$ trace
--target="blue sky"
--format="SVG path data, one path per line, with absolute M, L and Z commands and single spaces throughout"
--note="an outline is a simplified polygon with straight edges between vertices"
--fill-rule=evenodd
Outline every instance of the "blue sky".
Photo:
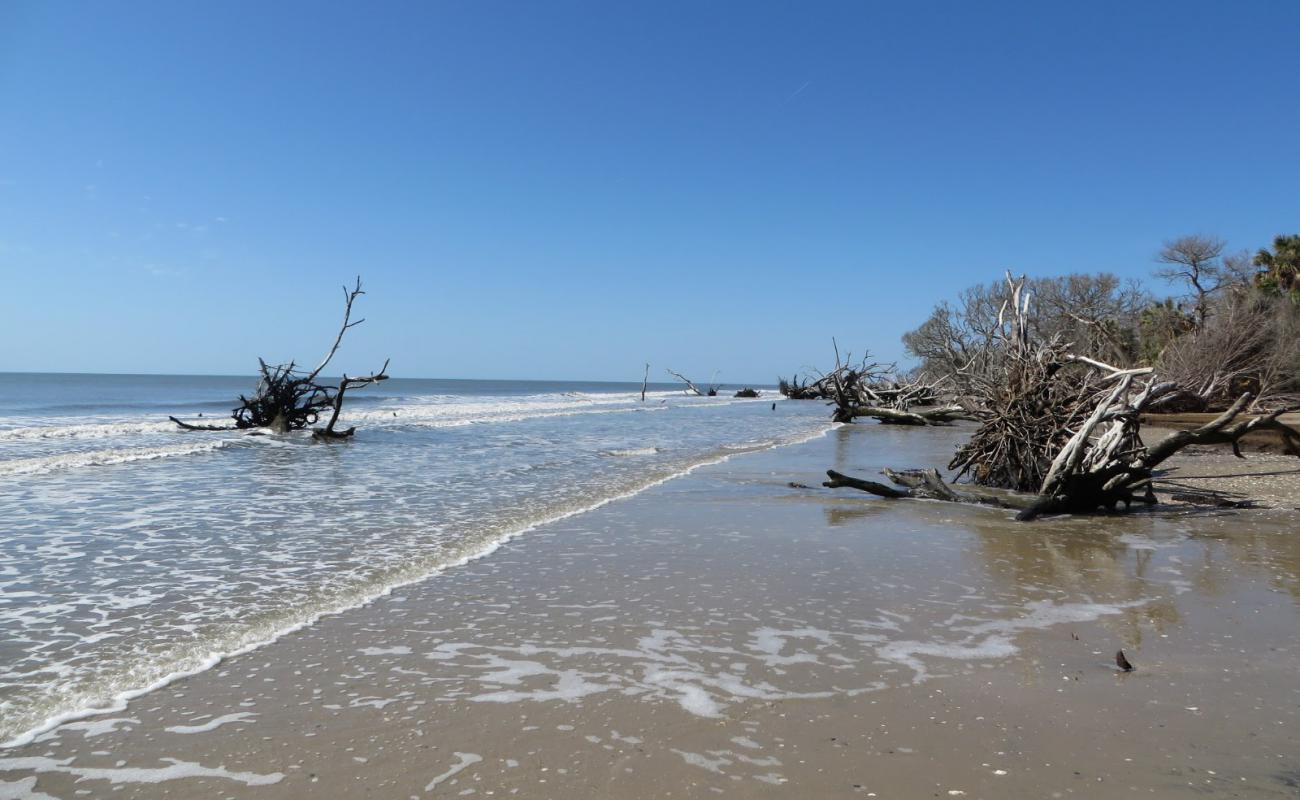
M 1043 275 L 1087 269 L 1147 278 L 1160 240 L 1195 231 L 1225 236 L 1233 248 L 1258 248 L 1280 232 L 1300 232 L 1300 46 L 1300 4 L 1290 2 L 1050 3 L 887 2 L 407 3 L 10 3 L 0 4 L 0 269 L 6 300 L 0 319 L 0 370 L 247 373 L 257 357 L 315 359 L 337 325 L 341 284 L 360 272 L 370 290 L 338 366 L 358 372 L 391 355 L 395 376 L 639 379 L 643 362 L 729 382 L 767 381 L 805 365 L 827 366 L 830 343 L 900 359 L 899 334 L 923 320 L 933 303 L 1009 269 Z

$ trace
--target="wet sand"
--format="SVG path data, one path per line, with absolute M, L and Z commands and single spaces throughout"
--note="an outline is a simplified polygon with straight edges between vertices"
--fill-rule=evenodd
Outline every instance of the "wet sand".
M 1244 458 L 1235 457 L 1229 445 L 1205 446 L 1191 446 L 1181 451 L 1162 466 L 1170 470 L 1168 477 L 1160 482 L 1158 494 L 1166 500 L 1172 493 L 1204 491 L 1222 495 L 1226 500 L 1249 502 L 1252 506 L 1300 511 L 1300 459 L 1280 452 L 1274 437 L 1252 442 L 1248 437 L 1242 449 Z M 1153 443 L 1176 429 L 1156 428 L 1148 431 L 1145 438 Z M 1288 420 L 1288 424 L 1296 425 L 1297 420 Z
M 1120 517 L 1013 523 L 1006 511 L 883 499 L 788 485 L 818 486 L 826 467 L 862 475 L 886 466 L 942 464 L 952 450 L 953 432 L 859 425 L 803 445 L 740 457 L 518 538 L 488 557 L 401 590 L 139 698 L 123 711 L 63 726 L 27 746 L 0 752 L 0 797 L 616 797 L 1092 797 L 1139 792 L 1150 797 L 1295 797 L 1300 783 L 1300 515 L 1284 509 L 1239 510 L 1169 509 Z M 1112 659 L 1122 646 L 1138 670 L 1120 674 Z

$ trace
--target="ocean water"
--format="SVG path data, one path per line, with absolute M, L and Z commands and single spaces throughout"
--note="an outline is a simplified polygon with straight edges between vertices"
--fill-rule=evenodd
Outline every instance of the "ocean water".
M 755 400 L 691 397 L 668 385 L 653 385 L 644 403 L 635 384 L 395 379 L 350 395 L 343 422 L 359 427 L 353 441 L 324 444 L 301 432 L 280 436 L 178 431 L 167 415 L 219 424 L 254 380 L 234 377 L 0 374 L 0 640 L 0 743 L 16 744 L 61 720 L 121 706 L 126 699 L 350 607 L 479 556 L 542 523 L 582 512 L 732 455 L 803 441 L 831 428 L 822 404 L 785 402 L 771 389 Z

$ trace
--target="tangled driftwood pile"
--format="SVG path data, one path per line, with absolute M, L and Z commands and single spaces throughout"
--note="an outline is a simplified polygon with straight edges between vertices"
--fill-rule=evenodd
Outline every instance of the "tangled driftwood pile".
M 904 379 L 898 375 L 895 365 L 872 362 L 868 353 L 860 362 L 853 363 L 851 354 L 842 362 L 836 345 L 836 366 L 830 372 L 813 377 L 805 377 L 802 384 L 797 375 L 789 379 L 779 378 L 779 387 L 782 394 L 791 399 L 824 399 L 834 406 L 833 417 L 835 422 L 850 423 L 860 417 L 874 418 L 885 424 L 914 425 L 946 425 L 957 419 L 970 419 L 968 412 L 957 404 L 939 404 L 940 394 L 937 384 L 921 380 Z
M 1056 338 L 1036 342 L 1029 333 L 1029 298 L 1023 294 L 1024 280 L 1015 281 L 1008 275 L 1009 297 L 998 317 L 997 353 L 998 379 L 985 378 L 964 405 L 973 408 L 982 423 L 967 443 L 960 448 L 949 467 L 978 485 L 1003 491 L 947 485 L 935 470 L 885 473 L 899 489 L 830 472 L 827 488 L 851 487 L 889 498 L 915 497 L 986 504 L 1019 509 L 1018 519 L 1027 520 L 1046 513 L 1086 513 L 1155 500 L 1151 486 L 1160 465 L 1180 450 L 1192 444 L 1231 444 L 1239 457 L 1238 441 L 1246 434 L 1264 429 L 1278 432 L 1288 452 L 1300 456 L 1300 433 L 1278 419 L 1288 408 L 1242 419 L 1253 398 L 1246 392 L 1216 419 L 1194 430 L 1179 431 L 1148 447 L 1141 437 L 1141 415 L 1164 397 L 1183 390 L 1176 382 L 1159 380 L 1151 368 L 1121 369 L 1071 352 L 1070 345 Z
M 299 370 L 293 361 L 286 364 L 270 365 L 260 358 L 260 380 L 252 396 L 239 396 L 240 405 L 231 412 L 235 425 L 221 426 L 185 422 L 173 416 L 168 417 L 182 429 L 192 431 L 209 431 L 265 429 L 278 433 L 304 429 L 316 424 L 322 415 L 329 414 L 326 426 L 313 430 L 313 437 L 323 439 L 345 438 L 354 435 L 355 427 L 340 431 L 335 430 L 347 391 L 387 379 L 387 359 L 381 368 L 369 375 L 354 378 L 344 374 L 336 386 L 320 381 L 320 375 L 336 354 L 347 331 L 365 320 L 350 320 L 354 303 L 363 293 L 359 276 L 353 289 L 344 286 L 345 310 L 343 321 L 332 345 L 322 361 L 309 372 Z

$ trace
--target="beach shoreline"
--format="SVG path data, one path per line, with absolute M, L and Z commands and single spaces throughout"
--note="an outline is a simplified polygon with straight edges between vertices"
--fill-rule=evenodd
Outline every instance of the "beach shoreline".
M 1225 511 L 1173 507 L 1112 517 L 1014 523 L 1004 511 L 813 490 L 826 467 L 862 475 L 886 466 L 942 464 L 954 432 L 855 424 L 798 445 L 742 455 L 518 537 L 484 558 L 405 587 L 131 701 L 121 712 L 64 726 L 0 754 L 2 784 L 69 798 L 80 789 L 146 798 L 178 791 L 254 797 L 453 796 L 600 797 L 814 796 L 818 797 L 1029 796 L 1137 789 L 1168 797 L 1216 791 L 1266 797 L 1283 793 L 1295 769 L 1299 651 L 1289 644 L 1300 595 L 1300 548 L 1288 534 L 1297 517 L 1284 509 Z M 1123 646 L 1139 669 L 1129 676 L 1115 670 L 1112 652 Z M 1229 463 L 1213 454 L 1178 458 L 1217 470 Z

